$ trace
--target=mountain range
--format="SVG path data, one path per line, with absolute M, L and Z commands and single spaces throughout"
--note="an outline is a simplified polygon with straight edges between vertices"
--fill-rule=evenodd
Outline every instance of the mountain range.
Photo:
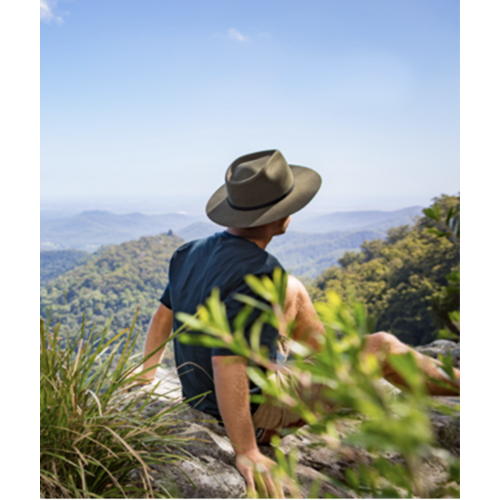
M 41 218 L 40 243 L 41 250 L 59 250 L 58 255 L 41 254 L 41 278 L 42 284 L 56 276 L 58 272 L 57 258 L 61 259 L 61 272 L 70 268 L 73 261 L 77 262 L 76 254 L 69 254 L 63 250 L 73 249 L 93 252 L 102 246 L 135 240 L 144 236 L 153 236 L 161 234 L 175 234 L 185 241 L 206 237 L 224 229 L 201 216 L 178 213 L 151 215 L 136 213 L 120 215 L 104 211 L 84 211 L 77 215 L 52 219 Z M 274 239 L 267 249 L 280 260 L 287 271 L 303 278 L 315 278 L 325 269 L 337 263 L 337 259 L 348 250 L 357 250 L 363 241 L 384 237 L 387 228 L 412 223 L 415 216 L 421 213 L 421 207 L 409 207 L 395 211 L 371 211 L 337 212 L 316 216 L 292 218 L 290 229 L 286 234 Z
M 55 219 L 41 219 L 40 230 L 40 244 L 41 250 L 55 250 L 72 248 L 81 250 L 94 251 L 102 245 L 117 244 L 137 239 L 143 236 L 152 236 L 180 229 L 188 226 L 201 218 L 179 213 L 153 215 L 147 215 L 139 213 L 135 213 L 120 215 L 105 211 L 94 210 L 67 217 Z
M 295 231 L 310 233 L 325 233 L 335 231 L 369 230 L 384 231 L 390 228 L 412 223 L 415 216 L 422 215 L 422 206 L 413 206 L 394 211 L 355 211 L 333 212 L 319 216 L 315 216 L 297 220 L 292 219 L 291 229 Z

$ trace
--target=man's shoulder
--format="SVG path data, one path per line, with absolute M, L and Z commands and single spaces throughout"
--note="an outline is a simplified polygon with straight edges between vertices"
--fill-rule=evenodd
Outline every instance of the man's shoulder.
M 213 244 L 216 240 L 220 239 L 221 233 L 219 232 L 207 237 L 193 240 L 187 242 L 180 246 L 175 252 L 176 254 L 183 253 L 188 253 L 189 251 L 201 248 L 204 248 Z
M 276 267 L 281 268 L 283 271 L 284 269 L 282 265 L 278 259 L 273 255 L 266 251 L 266 256 L 263 262 L 261 274 L 269 274 L 273 272 Z
M 242 237 L 236 236 L 224 231 L 213 234 L 208 237 L 191 241 L 184 244 L 176 250 L 172 259 L 181 265 L 190 262 L 200 265 L 209 263 L 219 265 L 222 261 L 226 270 L 228 266 L 237 266 L 239 274 L 242 271 L 252 274 L 270 274 L 277 267 L 283 268 L 278 259 L 273 255 L 259 247 L 254 243 Z

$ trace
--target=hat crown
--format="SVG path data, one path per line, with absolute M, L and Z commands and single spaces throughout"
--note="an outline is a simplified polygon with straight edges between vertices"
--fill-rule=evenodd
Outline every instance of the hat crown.
M 292 190 L 294 185 L 294 176 L 290 167 L 279 150 L 268 150 L 240 157 L 231 164 L 226 173 L 226 187 L 228 200 L 233 207 L 248 210 L 273 203 L 278 201 Z

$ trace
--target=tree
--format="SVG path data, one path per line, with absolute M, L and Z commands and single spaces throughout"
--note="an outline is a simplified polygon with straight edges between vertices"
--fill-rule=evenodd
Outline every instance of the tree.
M 426 209 L 413 228 L 406 226 L 390 229 L 385 240 L 380 239 L 364 242 L 359 253 L 347 252 L 339 261 L 340 266 L 335 266 L 325 271 L 309 288 L 314 301 L 325 300 L 327 290 L 334 290 L 346 301 L 359 300 L 365 304 L 374 321 L 374 328 L 391 332 L 407 343 L 414 345 L 425 344 L 437 338 L 440 330 L 446 329 L 455 334 L 459 333 L 456 323 L 449 315 L 453 311 L 459 311 L 459 264 L 460 248 L 459 237 L 460 225 L 459 221 L 460 197 L 443 195 L 433 200 L 434 204 Z

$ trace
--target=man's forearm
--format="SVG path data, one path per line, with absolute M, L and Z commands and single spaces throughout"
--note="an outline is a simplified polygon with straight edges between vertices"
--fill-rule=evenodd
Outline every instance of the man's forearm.
M 145 370 L 154 366 L 160 364 L 162 358 L 166 347 L 165 345 L 159 349 L 158 348 L 167 341 L 171 333 L 173 325 L 173 314 L 171 310 L 162 305 L 161 305 L 154 315 L 149 326 L 144 351 L 144 355 L 145 357 L 154 351 L 157 350 L 149 359 L 145 361 L 143 368 Z M 156 372 L 156 367 L 144 374 L 144 378 L 148 380 L 153 380 Z
M 257 449 L 257 445 L 250 409 L 248 378 L 246 374 L 246 360 L 238 356 L 215 356 L 212 360 L 213 364 L 215 388 L 218 406 L 229 438 L 237 455 L 243 454 Z

